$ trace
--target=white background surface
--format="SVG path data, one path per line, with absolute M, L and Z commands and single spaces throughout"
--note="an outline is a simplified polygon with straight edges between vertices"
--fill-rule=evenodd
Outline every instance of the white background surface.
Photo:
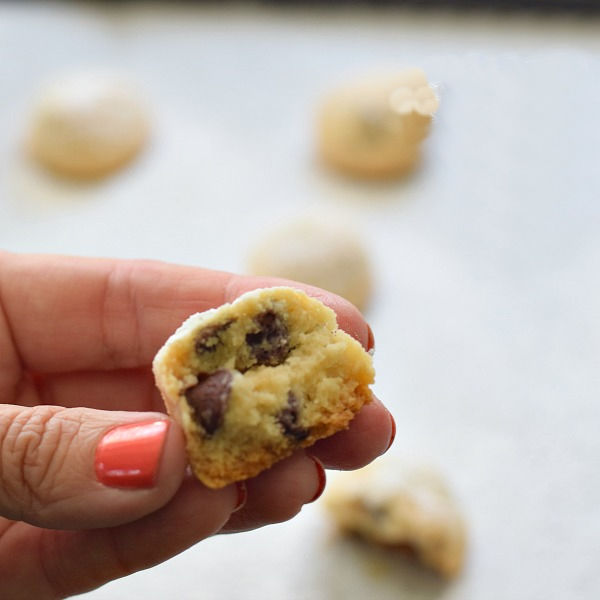
M 84 597 L 95 600 L 120 598 L 403 599 L 594 599 L 600 597 L 600 376 L 600 206 L 600 21 L 501 15 L 289 11 L 247 8 L 145 8 L 0 4 L 0 246 L 10 250 L 153 258 L 237 271 L 245 270 L 244 253 L 266 228 L 307 211 L 321 210 L 355 219 L 371 252 L 377 278 L 377 294 L 367 314 L 376 335 L 377 394 L 392 408 L 399 429 L 393 452 L 422 454 L 442 467 L 461 501 L 470 526 L 471 543 L 466 571 L 448 586 L 415 567 L 332 538 L 319 504 L 309 506 L 293 521 L 251 533 L 210 539 L 163 565 L 113 583 Z M 407 181 L 383 185 L 357 184 L 329 174 L 317 165 L 312 152 L 312 111 L 321 93 L 346 76 L 380 66 L 422 66 L 438 87 L 442 105 L 428 141 L 424 167 Z M 20 145 L 30 100 L 42 82 L 70 67 L 118 66 L 143 88 L 155 116 L 152 145 L 139 161 L 115 176 L 90 185 L 75 185 L 46 176 L 25 160 Z

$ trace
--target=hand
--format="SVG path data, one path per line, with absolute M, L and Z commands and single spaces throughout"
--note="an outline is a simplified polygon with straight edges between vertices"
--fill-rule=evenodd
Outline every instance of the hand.
M 323 490 L 325 468 L 351 469 L 363 466 L 385 451 L 393 439 L 393 418 L 377 400 L 363 408 L 346 430 L 301 451 L 245 483 L 211 491 L 187 474 L 183 435 L 179 427 L 166 416 L 149 367 L 155 353 L 172 331 L 190 314 L 223 304 L 252 289 L 283 283 L 279 280 L 249 277 L 154 262 L 15 255 L 0 252 L 0 523 L 0 598 L 56 598 L 83 592 L 116 578 L 159 563 L 215 533 L 245 530 L 289 519 Z M 111 487 L 97 480 L 94 463 L 97 446 L 108 431 L 119 426 L 158 420 L 165 421 L 156 465 L 146 456 L 155 476 L 148 488 Z M 370 330 L 356 309 L 343 299 L 318 289 L 296 284 L 337 311 L 339 325 L 367 347 L 370 343 Z

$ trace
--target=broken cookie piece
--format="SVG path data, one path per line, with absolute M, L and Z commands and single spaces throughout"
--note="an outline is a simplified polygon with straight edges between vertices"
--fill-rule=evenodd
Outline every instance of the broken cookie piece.
M 463 567 L 466 544 L 466 528 L 458 507 L 441 475 L 434 467 L 407 458 L 383 457 L 372 464 L 355 472 L 341 474 L 331 482 L 323 502 L 340 529 L 345 532 L 356 534 L 367 541 L 389 548 L 397 548 L 415 557 L 427 566 L 448 578 L 456 576 Z
M 372 399 L 369 387 L 374 377 L 371 357 L 358 342 L 337 327 L 335 312 L 295 288 L 277 287 L 248 292 L 234 302 L 190 317 L 169 339 L 154 358 L 153 371 L 168 411 L 183 427 L 190 462 L 195 475 L 207 486 L 216 488 L 251 477 L 291 454 L 297 448 L 305 447 L 346 427 L 363 405 Z

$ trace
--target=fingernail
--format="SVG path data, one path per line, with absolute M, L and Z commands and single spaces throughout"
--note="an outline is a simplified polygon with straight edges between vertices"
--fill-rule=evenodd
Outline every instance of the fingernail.
M 169 420 L 154 420 L 145 422 L 129 424 L 116 427 L 108 431 L 101 440 L 96 450 L 95 459 L 95 470 L 97 478 L 103 484 L 111 487 L 128 488 L 149 488 L 154 485 L 165 439 L 170 424 Z
M 375 341 L 373 332 L 370 326 L 367 324 L 368 331 L 367 350 L 369 352 L 374 351 L 375 347 Z
M 238 494 L 237 498 L 237 502 L 232 512 L 232 513 L 237 511 L 241 509 L 245 504 L 247 500 L 248 495 L 246 483 L 242 482 L 236 482 L 237 494 Z
M 317 500 L 322 494 L 325 488 L 326 482 L 326 475 L 325 470 L 322 464 L 318 459 L 313 456 L 309 456 L 314 462 L 317 470 L 318 482 L 318 487 L 316 493 L 308 503 L 311 503 Z
M 389 442 L 387 447 L 385 451 L 387 452 L 393 443 L 396 435 L 396 426 L 394 418 L 390 412 L 389 415 L 391 422 L 391 434 Z

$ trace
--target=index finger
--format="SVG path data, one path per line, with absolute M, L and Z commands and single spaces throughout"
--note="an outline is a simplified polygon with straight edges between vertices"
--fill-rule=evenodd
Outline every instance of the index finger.
M 172 332 L 191 314 L 219 306 L 254 288 L 281 285 L 292 285 L 321 300 L 338 314 L 338 324 L 367 348 L 370 330 L 358 310 L 347 301 L 331 293 L 299 283 L 272 278 L 242 276 L 194 267 L 175 265 L 155 261 L 103 259 L 41 255 L 19 255 L 0 252 L 0 307 L 6 316 L 14 349 L 24 367 L 36 373 L 51 373 L 85 370 L 130 369 L 149 365 L 158 349 Z

